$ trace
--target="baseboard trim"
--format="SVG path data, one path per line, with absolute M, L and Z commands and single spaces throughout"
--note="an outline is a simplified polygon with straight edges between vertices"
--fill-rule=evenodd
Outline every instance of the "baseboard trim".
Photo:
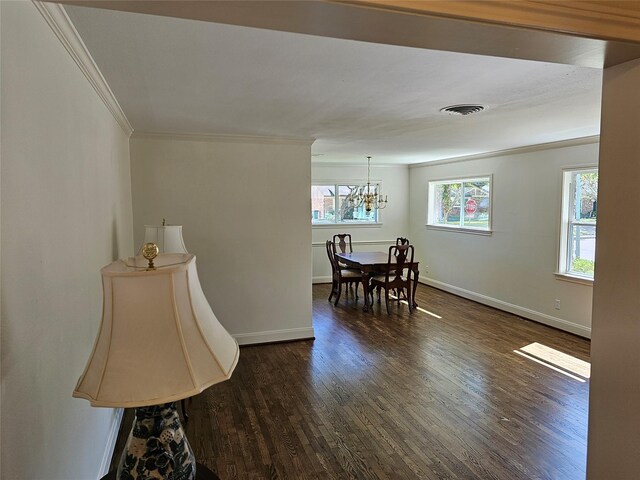
M 420 276 L 419 282 L 479 303 L 523 317 L 582 337 L 591 339 L 591 328 L 587 327 L 523 307 L 471 291 L 426 277 Z
M 313 327 L 307 328 L 298 328 L 249 333 L 232 335 L 240 345 L 246 345 L 266 343 L 285 342 L 287 341 L 313 339 L 315 336 Z
M 332 283 L 332 277 L 330 276 L 319 276 L 317 277 L 313 277 L 312 280 L 312 284 L 319 284 L 328 283 Z
M 114 452 L 120 427 L 122 421 L 124 410 L 123 408 L 113 409 L 113 413 L 111 429 L 107 441 L 107 447 L 104 453 L 101 463 L 99 473 L 97 478 L 99 479 L 105 476 L 109 471 L 109 469 Z

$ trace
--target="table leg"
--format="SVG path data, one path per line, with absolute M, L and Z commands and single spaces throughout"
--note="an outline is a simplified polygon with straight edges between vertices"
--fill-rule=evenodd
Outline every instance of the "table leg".
M 419 276 L 419 272 L 416 268 L 416 270 L 414 270 L 414 279 L 412 292 L 410 301 L 412 302 L 413 306 L 413 308 L 417 308 L 418 306 L 417 302 L 415 300 L 415 295 L 417 287 Z
M 363 312 L 368 312 L 370 307 L 369 304 L 369 276 L 367 272 L 363 270 L 362 273 L 362 281 L 365 299 L 364 302 Z

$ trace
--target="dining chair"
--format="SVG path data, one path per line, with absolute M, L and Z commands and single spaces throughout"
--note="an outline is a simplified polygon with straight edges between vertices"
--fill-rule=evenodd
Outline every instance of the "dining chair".
M 338 247 L 341 253 L 352 253 L 353 251 L 352 247 L 351 234 L 347 233 L 342 233 L 340 234 L 335 234 L 333 237 L 333 241 L 337 250 Z M 347 265 L 341 262 L 338 262 L 341 268 L 348 268 Z
M 406 245 L 395 245 L 389 247 L 387 264 L 385 273 L 380 275 L 374 276 L 371 280 L 371 289 L 376 288 L 378 299 L 378 303 L 380 303 L 381 289 L 385 289 L 385 303 L 388 315 L 390 313 L 389 304 L 389 294 L 390 290 L 395 290 L 398 303 L 400 302 L 401 294 L 406 288 L 405 297 L 409 307 L 409 311 L 413 312 L 413 300 L 411 296 L 411 277 L 412 271 L 410 267 L 414 260 L 414 249 L 413 245 L 408 244 Z
M 334 242 L 330 240 L 326 240 L 326 247 L 327 253 L 332 269 L 332 283 L 331 292 L 328 299 L 330 301 L 335 294 L 336 297 L 334 305 L 337 305 L 342 292 L 342 285 L 346 284 L 350 286 L 355 283 L 355 298 L 358 299 L 358 286 L 362 280 L 361 272 L 358 270 L 342 268 L 339 264 L 335 255 L 336 251 L 336 247 Z
M 396 245 L 409 245 L 410 243 L 409 239 L 405 237 L 397 237 L 396 241 Z M 408 269 L 403 272 L 403 275 L 407 274 Z M 396 294 L 397 295 L 398 295 L 397 291 Z
M 337 234 L 333 236 L 333 241 L 336 247 L 339 248 L 341 253 L 353 253 L 352 245 L 351 234 L 347 233 L 343 233 L 341 234 Z

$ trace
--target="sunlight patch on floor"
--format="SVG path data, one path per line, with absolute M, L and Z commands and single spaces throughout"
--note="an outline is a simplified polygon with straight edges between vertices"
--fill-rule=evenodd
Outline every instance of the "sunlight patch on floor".
M 438 319 L 442 319 L 442 317 L 438 315 L 420 307 L 416 307 L 415 309 L 423 313 L 425 313 L 429 315 Z M 405 300 L 400 300 L 400 304 L 401 303 L 408 306 L 408 302 Z M 390 294 L 389 297 L 392 299 L 397 300 L 396 296 Z
M 579 359 L 575 357 L 539 343 L 534 342 L 513 352 L 528 359 L 552 369 L 583 383 L 590 378 L 590 363 Z

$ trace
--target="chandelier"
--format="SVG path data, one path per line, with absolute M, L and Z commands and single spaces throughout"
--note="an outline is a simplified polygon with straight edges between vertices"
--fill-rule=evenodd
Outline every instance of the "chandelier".
M 358 208 L 362 205 L 364 205 L 365 211 L 368 213 L 375 209 L 384 209 L 387 205 L 387 196 L 383 197 L 378 191 L 378 186 L 376 185 L 372 187 L 370 181 L 370 163 L 371 157 L 367 156 L 367 184 L 354 187 L 345 199 L 345 204 L 352 208 Z

